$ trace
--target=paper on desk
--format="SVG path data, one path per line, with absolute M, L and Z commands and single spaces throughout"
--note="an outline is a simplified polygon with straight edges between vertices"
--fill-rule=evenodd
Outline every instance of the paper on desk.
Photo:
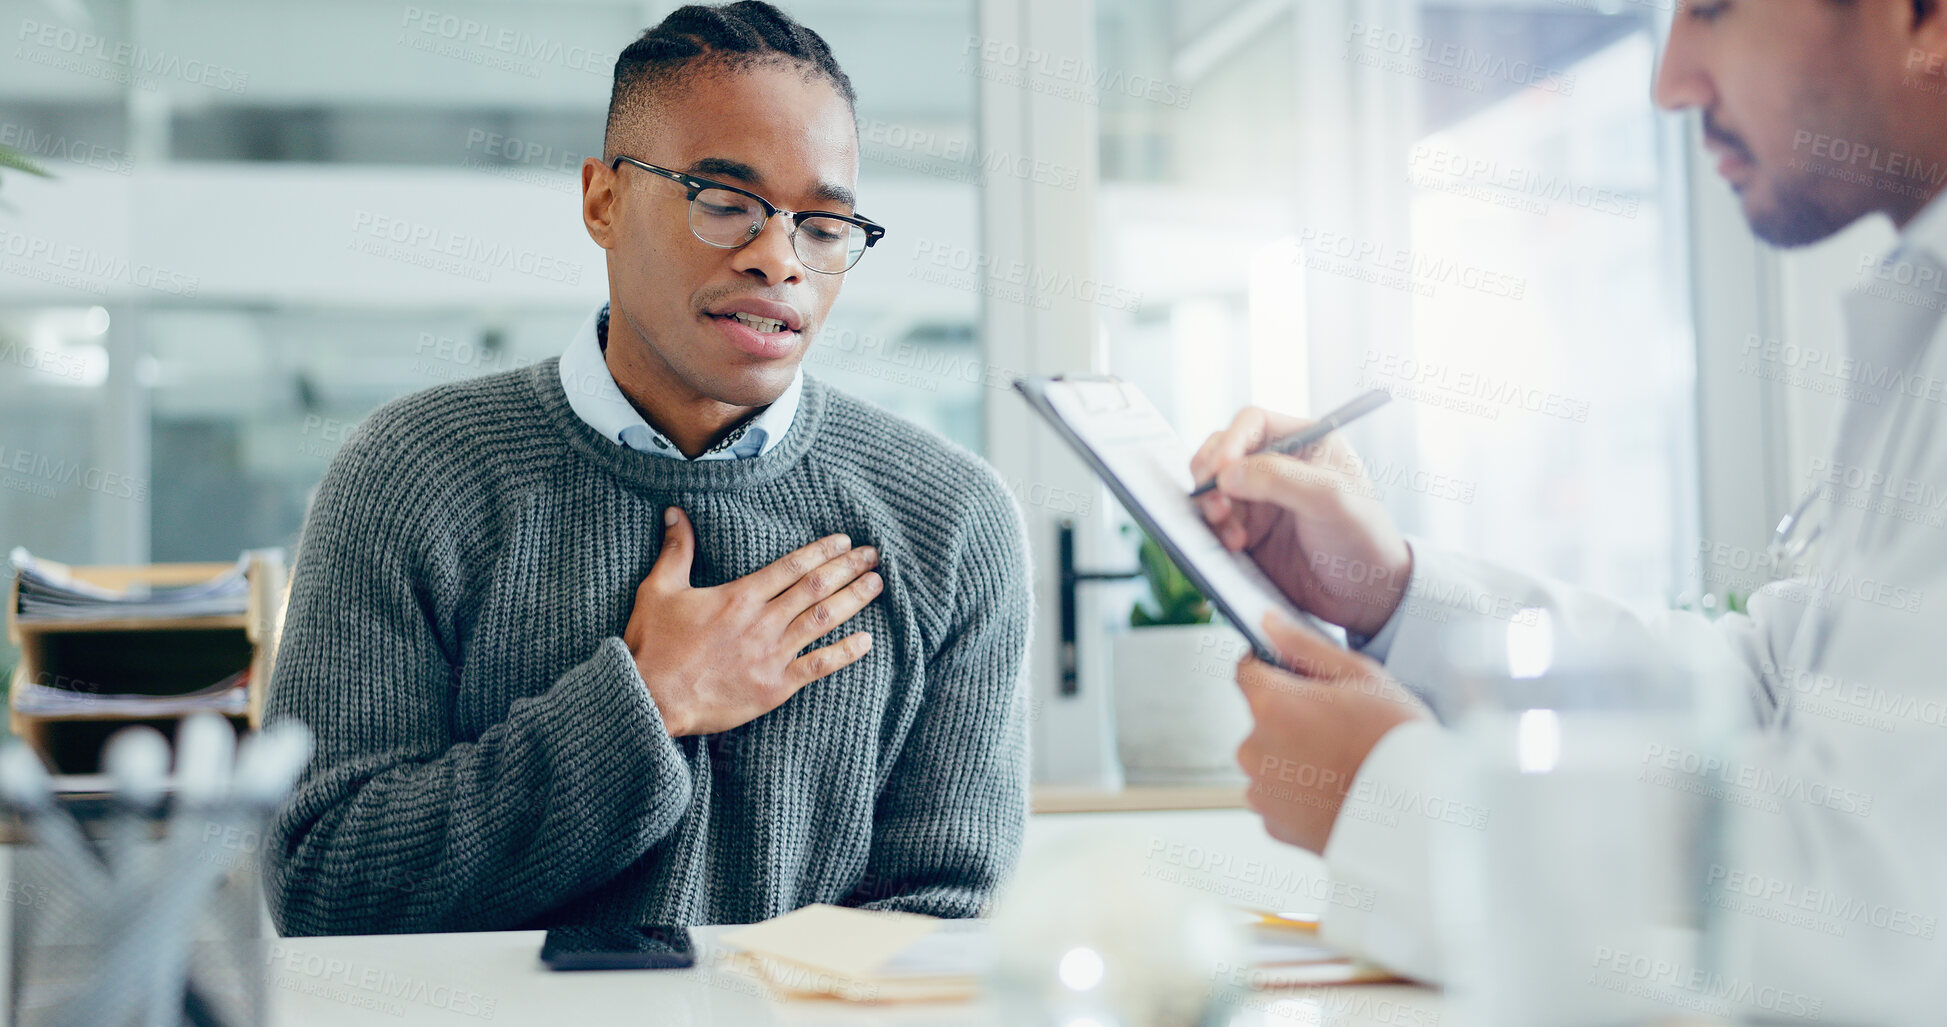
M 1261 921 L 1253 926 L 1247 951 L 1247 979 L 1252 988 L 1261 990 L 1307 986 L 1382 982 L 1401 979 L 1382 968 L 1355 960 L 1320 941 L 1313 926 L 1286 919 L 1282 924 Z
M 938 920 L 933 931 L 918 938 L 878 967 L 879 975 L 892 979 L 984 975 L 992 965 L 995 955 L 993 938 L 986 922 L 977 920 Z
M 916 914 L 871 911 L 820 904 L 807 906 L 782 916 L 722 935 L 722 942 L 750 951 L 853 977 L 867 977 L 907 946 L 933 931 L 941 921 Z
M 780 995 L 790 998 L 834 998 L 867 1003 L 966 1000 L 976 995 L 983 964 L 978 962 L 979 943 L 969 938 L 984 935 L 979 926 L 942 929 L 956 923 L 913 914 L 874 911 L 814 904 L 773 919 L 725 934 L 720 940 L 741 950 L 742 959 Z
M 976 920 L 942 920 L 918 915 L 815 905 L 725 934 L 721 941 L 740 950 L 731 961 L 748 967 L 782 997 L 836 999 L 866 1003 L 968 1000 L 977 994 L 980 981 L 996 957 L 988 923 Z M 1251 986 L 1259 989 L 1376 982 L 1398 979 L 1380 968 L 1354 961 L 1322 943 L 1308 930 L 1262 924 L 1253 931 L 1246 976 Z

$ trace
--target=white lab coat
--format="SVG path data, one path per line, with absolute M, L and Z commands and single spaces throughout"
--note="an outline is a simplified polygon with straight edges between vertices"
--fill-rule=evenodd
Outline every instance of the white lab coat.
M 1647 617 L 1593 594 L 1415 544 L 1414 595 L 1476 597 L 1469 609 L 1448 609 L 1447 617 L 1504 616 L 1508 608 L 1547 608 L 1561 649 L 1599 635 L 1635 637 L 1692 664 L 1729 665 L 1752 699 L 1753 718 L 1733 749 L 1739 767 L 1811 782 L 1813 801 L 1785 801 L 1775 811 L 1729 806 L 1741 872 L 1792 887 L 1791 900 L 1859 910 L 1839 935 L 1750 917 L 1726 917 L 1725 975 L 1812 998 L 1823 1021 L 1936 1022 L 1947 1004 L 1947 661 L 1947 372 L 1947 203 L 1937 201 L 1910 225 L 1883 281 L 1873 279 L 1846 300 L 1851 365 L 1832 365 L 1853 387 L 1829 464 L 1840 480 L 1827 494 L 1826 528 L 1815 549 L 1816 576 L 1764 587 L 1750 600 L 1749 613 L 1709 621 L 1687 612 Z M 1414 977 L 1439 981 L 1444 960 L 1435 935 L 1429 878 L 1435 831 L 1457 829 L 1435 817 L 1342 818 L 1324 853 L 1332 875 L 1371 901 L 1333 906 L 1324 913 L 1322 930 L 1328 941 Z M 1396 728 L 1372 751 L 1355 782 L 1355 795 L 1437 791 L 1451 736 L 1434 724 Z M 1437 640 L 1446 626 L 1429 617 L 1401 615 L 1373 644 L 1391 674 L 1438 702 L 1452 681 Z M 1742 564 L 1741 553 L 1706 551 L 1702 558 Z

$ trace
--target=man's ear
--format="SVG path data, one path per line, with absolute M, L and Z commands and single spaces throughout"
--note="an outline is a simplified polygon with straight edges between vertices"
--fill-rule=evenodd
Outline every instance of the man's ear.
M 618 177 L 615 171 L 597 158 L 586 157 L 581 169 L 582 209 L 585 226 L 591 238 L 604 249 L 612 249 L 616 236 L 614 221 L 619 197 L 615 187 Z

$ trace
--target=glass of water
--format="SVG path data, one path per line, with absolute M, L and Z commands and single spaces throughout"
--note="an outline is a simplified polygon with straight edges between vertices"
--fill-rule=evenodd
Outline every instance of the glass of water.
M 1475 829 L 1436 834 L 1434 885 L 1455 1020 L 1468 1025 L 1570 1027 L 1649 1022 L 1712 1011 L 1692 984 L 1711 975 L 1699 909 L 1721 815 L 1706 778 L 1682 770 L 1709 766 L 1735 714 L 1723 672 L 1673 663 L 1638 624 L 1619 624 L 1613 636 L 1560 638 L 1546 610 L 1527 610 L 1508 621 L 1455 628 L 1445 641 L 1457 671 L 1455 693 L 1441 697 L 1452 731 L 1449 786 L 1484 813 Z

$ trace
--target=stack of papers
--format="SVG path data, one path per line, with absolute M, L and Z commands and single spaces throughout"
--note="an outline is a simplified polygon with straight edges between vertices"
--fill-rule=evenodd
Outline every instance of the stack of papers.
M 184 694 L 161 696 L 137 694 L 101 694 L 45 685 L 26 678 L 16 681 L 13 691 L 13 705 L 17 712 L 47 717 L 78 717 L 129 714 L 147 717 L 185 716 L 202 710 L 239 717 L 247 713 L 249 700 L 248 686 L 249 672 L 248 668 L 205 688 Z
M 177 586 L 133 585 L 124 589 L 105 588 L 82 580 L 71 574 L 66 566 L 32 556 L 25 548 L 15 547 L 10 558 L 19 582 L 18 616 L 22 620 L 54 620 L 77 621 L 134 618 L 181 618 L 245 613 L 249 590 L 247 575 L 250 553 L 243 554 L 235 565 L 206 581 Z

